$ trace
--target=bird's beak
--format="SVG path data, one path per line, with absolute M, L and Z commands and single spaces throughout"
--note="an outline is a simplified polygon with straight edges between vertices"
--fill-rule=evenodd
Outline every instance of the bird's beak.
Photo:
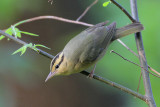
M 46 82 L 50 79 L 55 75 L 55 72 L 50 72 L 47 77 L 45 81 Z

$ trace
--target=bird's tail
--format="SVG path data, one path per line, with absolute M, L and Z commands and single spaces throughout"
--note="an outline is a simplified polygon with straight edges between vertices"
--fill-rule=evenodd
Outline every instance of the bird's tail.
M 126 36 L 130 34 L 139 32 L 143 30 L 144 28 L 142 24 L 138 22 L 137 22 L 130 24 L 126 26 L 119 28 L 116 29 L 116 33 L 114 37 L 112 38 L 112 42 L 113 41 L 119 38 Z

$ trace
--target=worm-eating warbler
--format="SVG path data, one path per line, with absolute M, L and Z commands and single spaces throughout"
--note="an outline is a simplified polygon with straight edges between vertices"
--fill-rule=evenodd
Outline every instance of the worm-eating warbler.
M 143 30 L 143 25 L 137 22 L 138 23 L 133 23 L 118 29 L 116 28 L 116 24 L 115 22 L 109 25 L 110 26 L 105 26 L 106 22 L 104 22 L 88 28 L 70 40 L 61 52 L 56 55 L 51 62 L 50 68 L 50 72 L 48 76 L 45 81 L 46 81 L 52 77 L 58 75 L 67 75 L 80 72 L 93 65 L 100 59 L 104 56 L 109 45 L 112 41 L 118 38 L 134 33 L 139 32 L 142 30 Z

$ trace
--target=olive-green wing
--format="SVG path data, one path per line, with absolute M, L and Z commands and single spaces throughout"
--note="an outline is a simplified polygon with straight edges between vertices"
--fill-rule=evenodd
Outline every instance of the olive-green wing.
M 79 60 L 83 63 L 93 63 L 93 62 L 98 60 L 99 59 L 105 54 L 106 50 L 110 43 L 112 38 L 115 34 L 116 30 L 116 23 L 112 23 L 112 24 L 108 26 L 104 26 L 98 27 L 92 31 L 91 35 L 90 33 L 90 38 L 87 38 L 89 42 L 86 42 L 85 45 L 84 49 L 81 55 Z

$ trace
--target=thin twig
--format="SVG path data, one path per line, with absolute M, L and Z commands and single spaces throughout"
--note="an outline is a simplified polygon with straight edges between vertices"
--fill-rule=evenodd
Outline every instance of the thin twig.
M 132 50 L 123 42 L 119 39 L 116 40 L 128 50 L 136 56 L 139 57 L 138 54 L 137 54 Z M 160 73 L 148 65 L 148 68 L 156 74 L 160 76 Z
M 37 20 L 48 19 L 52 19 L 65 22 L 70 23 L 77 24 L 85 26 L 93 26 L 93 24 L 89 24 L 84 22 L 76 21 L 64 18 L 55 16 L 37 16 L 39 17 L 35 17 L 28 19 L 24 20 L 14 24 L 13 26 L 17 26 L 25 23 L 31 22 Z
M 148 65 L 148 68 L 152 71 L 158 75 L 160 75 L 160 73 Z
M 141 69 L 143 80 L 145 90 L 145 94 L 148 100 L 147 102 L 150 107 L 156 107 L 156 103 L 155 103 L 153 95 L 150 81 L 149 74 L 148 72 L 145 71 L 147 70 Z M 135 37 L 137 48 L 137 49 L 139 56 L 140 63 L 142 67 L 148 70 L 148 67 L 146 58 L 144 49 L 142 37 L 141 32 L 137 32 L 139 33 L 135 33 Z M 137 4 L 137 0 L 130 0 L 131 10 L 133 18 L 137 19 L 135 20 L 138 21 L 139 21 L 138 15 Z
M 150 72 L 145 68 L 132 61 L 129 60 L 124 57 L 116 52 L 112 50 L 109 52 L 112 53 L 112 52 L 119 56 L 123 59 L 135 65 L 140 67 L 146 71 L 154 76 L 158 77 L 159 79 L 160 77 L 160 76 L 158 76 L 154 74 L 151 72 Z
M 105 79 L 99 76 L 95 75 L 93 75 L 93 78 L 99 81 L 109 85 L 113 87 L 117 88 L 121 90 L 134 96 L 146 102 L 147 98 L 146 98 L 142 95 L 128 88 L 116 83 L 111 81 L 107 79 Z M 81 73 L 87 76 L 91 73 L 84 71 L 83 71 Z
M 109 80 L 108 80 L 96 75 L 93 75 L 93 78 L 99 81 L 107 84 L 116 88 L 120 89 L 125 92 L 130 94 L 142 100 L 146 101 L 148 99 L 146 97 L 128 88 L 116 83 Z M 1 34 L 9 38 L 15 42 L 16 42 L 22 45 L 26 45 L 27 43 L 10 35 L 1 30 L 0 29 L 0 34 Z M 55 57 L 46 52 L 42 50 L 38 49 L 39 53 L 38 51 L 39 54 L 44 56 L 50 59 L 52 59 Z M 82 71 L 81 74 L 86 75 L 88 76 L 90 73 L 86 71 Z M 35 51 L 35 50 L 31 48 L 31 49 Z
M 128 50 L 136 56 L 138 57 L 138 55 L 132 50 L 123 42 L 119 39 L 116 40 L 121 44 Z
M 142 73 L 141 71 L 138 84 L 137 91 L 138 93 L 139 91 L 140 83 L 141 81 Z
M 99 0 L 95 0 L 93 3 L 88 6 L 85 10 L 76 20 L 77 21 L 81 20 L 83 18 L 81 17 L 85 17 L 83 16 L 88 12 L 90 8 L 94 6 L 98 1 Z
M 119 3 L 114 0 L 110 0 L 110 1 L 123 11 L 128 17 L 132 22 L 136 22 L 136 20 L 126 11 L 127 10 L 123 8 Z

